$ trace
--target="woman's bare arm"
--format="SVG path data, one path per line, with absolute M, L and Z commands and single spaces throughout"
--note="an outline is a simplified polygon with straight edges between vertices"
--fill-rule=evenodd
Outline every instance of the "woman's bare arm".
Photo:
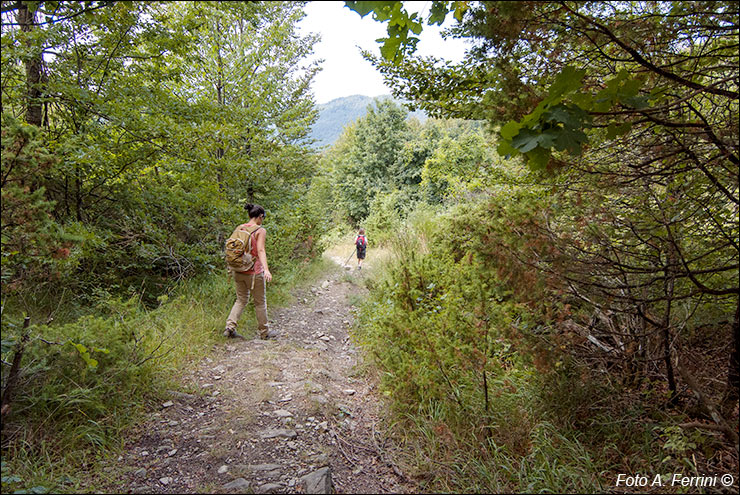
M 267 258 L 265 249 L 266 233 L 265 229 L 261 229 L 257 234 L 257 250 L 258 258 L 264 270 L 264 277 L 266 282 L 270 282 L 272 280 L 272 276 L 270 271 L 268 267 Z

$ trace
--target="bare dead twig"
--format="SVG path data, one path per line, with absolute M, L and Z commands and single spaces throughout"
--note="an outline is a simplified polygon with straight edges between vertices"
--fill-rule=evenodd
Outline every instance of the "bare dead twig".
M 337 441 L 337 445 L 340 451 L 347 461 L 353 466 L 357 466 L 357 464 L 345 451 L 342 447 L 341 444 L 343 441 L 337 434 L 336 432 L 332 430 L 332 434 Z

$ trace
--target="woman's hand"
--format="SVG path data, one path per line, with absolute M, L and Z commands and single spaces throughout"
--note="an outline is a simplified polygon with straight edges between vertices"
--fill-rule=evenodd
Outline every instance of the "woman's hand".
M 270 273 L 269 269 L 265 269 L 264 272 L 264 278 L 266 282 L 271 282 L 272 278 L 271 271 Z

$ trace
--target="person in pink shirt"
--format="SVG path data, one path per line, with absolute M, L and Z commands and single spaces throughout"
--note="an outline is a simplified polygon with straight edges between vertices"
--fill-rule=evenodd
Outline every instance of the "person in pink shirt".
M 251 232 L 252 239 L 251 246 L 251 253 L 256 259 L 253 267 L 249 270 L 243 272 L 237 271 L 233 272 L 236 291 L 236 300 L 227 319 L 224 335 L 230 338 L 243 338 L 236 330 L 238 321 L 251 295 L 254 302 L 259 333 L 262 339 L 274 338 L 277 334 L 269 329 L 267 312 L 266 295 L 266 284 L 272 280 L 272 276 L 269 270 L 265 248 L 266 231 L 262 225 L 266 216 L 265 209 L 261 205 L 246 204 L 245 208 L 249 215 L 249 221 L 236 228 Z
M 365 236 L 365 230 L 361 228 L 359 231 L 355 241 L 357 258 L 358 260 L 358 270 L 361 270 L 363 260 L 365 259 L 367 246 L 367 240 Z

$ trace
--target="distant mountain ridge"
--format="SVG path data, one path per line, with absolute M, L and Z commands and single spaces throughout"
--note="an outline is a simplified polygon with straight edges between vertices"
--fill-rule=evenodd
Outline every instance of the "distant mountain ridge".
M 393 98 L 389 95 L 383 95 L 375 97 L 360 95 L 353 95 L 335 99 L 323 104 L 317 105 L 319 116 L 312 129 L 311 138 L 318 140 L 312 145 L 316 148 L 332 145 L 341 134 L 345 126 L 364 116 L 367 112 L 367 108 L 376 98 L 383 99 L 391 99 L 402 107 L 404 102 Z M 415 117 L 422 122 L 427 119 L 427 115 L 421 111 L 409 112 L 409 117 Z

